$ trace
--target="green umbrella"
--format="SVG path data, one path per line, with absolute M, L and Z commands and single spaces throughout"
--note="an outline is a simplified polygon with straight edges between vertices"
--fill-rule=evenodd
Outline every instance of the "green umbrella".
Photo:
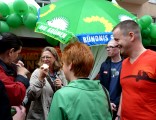
M 134 15 L 122 8 L 118 5 L 108 1 L 102 0 L 58 0 L 58 1 L 40 8 L 39 11 L 39 17 L 38 21 L 36 25 L 35 32 L 41 33 L 51 37 L 63 43 L 67 43 L 74 37 L 78 37 L 78 39 L 82 42 L 87 44 L 90 46 L 94 45 L 107 44 L 110 39 L 112 39 L 112 35 L 111 30 L 112 32 L 113 27 L 121 21 L 128 19 L 132 19 L 134 20 L 137 18 Z

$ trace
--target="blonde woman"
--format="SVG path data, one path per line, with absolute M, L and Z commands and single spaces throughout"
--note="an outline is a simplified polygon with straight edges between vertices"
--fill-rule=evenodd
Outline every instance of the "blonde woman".
M 67 84 L 63 71 L 61 69 L 61 62 L 58 54 L 54 47 L 46 47 L 42 50 L 41 55 L 38 65 L 40 66 L 32 73 L 30 80 L 30 87 L 27 94 L 28 98 L 32 100 L 29 111 L 27 116 L 27 120 L 46 120 L 48 115 L 50 106 L 54 92 Z

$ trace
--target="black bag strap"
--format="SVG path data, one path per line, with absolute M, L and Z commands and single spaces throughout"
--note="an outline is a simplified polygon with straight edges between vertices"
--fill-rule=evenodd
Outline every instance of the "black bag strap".
M 50 85 L 53 91 L 56 92 L 56 89 L 53 82 L 52 81 L 49 75 L 46 76 L 48 77 L 46 77 L 48 82 L 49 82 Z
M 29 86 L 26 92 L 26 95 L 22 103 L 23 105 L 24 106 L 25 106 L 30 103 L 32 103 L 30 102 L 35 100 L 33 96 L 30 95 L 32 94 L 34 93 L 30 90 L 30 88 Z M 46 78 L 49 83 L 51 87 L 55 94 L 56 90 L 54 84 L 51 79 L 49 75 L 47 75 Z M 29 94 L 27 93 L 31 92 L 29 96 Z M 40 97 L 41 97 L 41 96 L 40 95 Z
M 102 87 L 106 95 L 109 108 L 109 110 L 112 116 L 112 109 L 111 108 L 109 96 L 105 87 L 101 84 Z

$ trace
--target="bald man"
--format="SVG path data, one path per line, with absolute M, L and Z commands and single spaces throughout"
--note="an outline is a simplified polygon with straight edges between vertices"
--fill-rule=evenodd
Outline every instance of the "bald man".
M 120 78 L 120 82 L 122 87 L 122 93 L 120 103 L 121 103 L 119 108 L 118 115 L 120 116 L 121 120 L 156 120 L 156 63 L 155 65 L 156 57 L 156 52 L 148 49 L 145 49 L 142 43 L 141 31 L 138 25 L 135 21 L 131 20 L 127 20 L 120 23 L 115 27 L 114 26 L 113 33 L 114 39 L 118 44 L 119 47 L 122 54 L 127 56 L 127 58 L 123 60 Z
M 120 73 L 122 61 L 122 59 L 120 55 L 120 48 L 119 50 L 118 45 L 116 41 L 115 40 L 111 40 L 106 47 L 107 52 L 108 56 L 108 57 L 102 64 L 100 69 L 99 78 L 102 85 L 109 91 L 110 97 L 111 105 L 113 112 L 113 120 L 115 119 L 117 111 L 119 104 L 120 97 L 121 93 L 120 78 Z

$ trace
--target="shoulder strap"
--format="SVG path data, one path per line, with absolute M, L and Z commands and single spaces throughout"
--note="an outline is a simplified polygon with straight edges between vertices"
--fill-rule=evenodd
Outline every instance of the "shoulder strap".
M 110 102 L 109 96 L 106 89 L 103 85 L 101 85 L 106 95 L 109 108 L 109 110 L 112 116 L 112 112 Z
M 45 78 L 47 78 L 47 80 L 49 83 L 53 91 L 56 92 L 55 86 L 54 85 L 49 75 Z

